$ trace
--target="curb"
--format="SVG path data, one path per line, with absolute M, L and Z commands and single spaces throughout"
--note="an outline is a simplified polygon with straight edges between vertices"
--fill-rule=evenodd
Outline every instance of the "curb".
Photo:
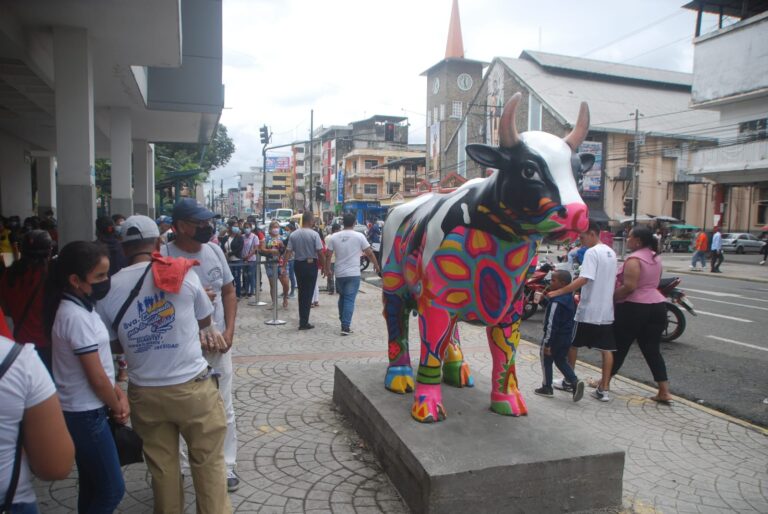
M 736 277 L 729 274 L 721 273 L 721 274 L 702 272 L 691 272 L 690 270 L 674 269 L 669 269 L 664 271 L 667 273 L 672 273 L 689 275 L 706 276 L 719 279 L 725 279 L 738 280 L 761 283 L 768 284 L 768 279 L 753 277 L 745 278 L 747 277 Z

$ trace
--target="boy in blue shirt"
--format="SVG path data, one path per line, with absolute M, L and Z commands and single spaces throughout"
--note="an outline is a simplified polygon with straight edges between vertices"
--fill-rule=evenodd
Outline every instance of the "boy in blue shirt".
M 573 370 L 567 362 L 567 358 L 571 343 L 573 332 L 576 307 L 572 294 L 565 294 L 550 299 L 545 312 L 544 323 L 544 335 L 541 342 L 540 357 L 544 379 L 541 387 L 533 391 L 538 395 L 550 398 L 554 396 L 552 384 L 553 380 L 553 362 L 563 375 L 567 384 L 574 384 L 572 391 L 573 402 L 577 402 L 583 397 L 584 387 L 584 382 L 578 379 Z M 571 274 L 565 270 L 558 270 L 552 273 L 550 290 L 558 290 L 571 283 Z

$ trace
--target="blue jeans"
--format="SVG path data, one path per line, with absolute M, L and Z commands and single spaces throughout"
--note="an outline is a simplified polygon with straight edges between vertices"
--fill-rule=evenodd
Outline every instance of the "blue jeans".
M 230 261 L 229 266 L 234 279 L 234 283 L 237 297 L 241 297 L 241 283 L 242 261 Z
M 11 507 L 11 514 L 39 514 L 39 511 L 37 507 L 36 503 L 13 503 Z
M 568 363 L 567 358 L 571 344 L 569 340 L 564 338 L 556 339 L 550 341 L 550 355 L 544 355 L 544 344 L 541 345 L 540 350 L 541 363 L 543 372 L 543 385 L 551 388 L 553 381 L 553 364 L 558 368 L 563 375 L 566 382 L 574 386 L 578 380 L 573 370 Z
M 336 277 L 335 281 L 336 291 L 339 296 L 338 302 L 339 318 L 341 322 L 342 328 L 349 328 L 351 325 L 351 321 L 354 309 L 355 301 L 360 286 L 361 276 L 353 276 L 351 277 Z
M 78 471 L 79 486 L 78 503 L 78 513 L 83 514 L 111 514 L 116 510 L 125 492 L 125 485 L 114 440 L 109 427 L 106 407 L 94 410 L 79 412 L 63 412 L 65 421 L 75 446 L 75 458 Z
M 297 287 L 295 271 L 294 270 L 294 260 L 289 260 L 287 270 L 289 278 L 290 284 L 290 288 L 291 292 L 295 291 L 296 287 Z
M 696 250 L 692 257 L 691 263 L 691 267 L 696 267 L 696 263 L 699 262 L 701 263 L 701 267 L 703 270 L 706 266 L 706 251 Z
M 255 293 L 256 273 L 256 263 L 244 261 L 242 281 L 243 295 L 252 295 Z

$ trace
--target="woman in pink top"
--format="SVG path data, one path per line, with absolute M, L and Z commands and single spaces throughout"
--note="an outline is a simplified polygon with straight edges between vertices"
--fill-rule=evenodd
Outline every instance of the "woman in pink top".
M 658 290 L 658 285 L 662 272 L 662 263 L 658 255 L 657 240 L 647 227 L 634 227 L 627 238 L 627 246 L 632 251 L 618 271 L 616 288 L 614 293 L 615 309 L 614 333 L 617 349 L 614 356 L 614 361 L 611 376 L 616 375 L 621 367 L 632 343 L 636 340 L 658 386 L 658 393 L 650 399 L 667 404 L 671 402 L 671 397 L 665 362 L 660 351 L 661 337 L 666 325 L 666 315 L 665 298 Z

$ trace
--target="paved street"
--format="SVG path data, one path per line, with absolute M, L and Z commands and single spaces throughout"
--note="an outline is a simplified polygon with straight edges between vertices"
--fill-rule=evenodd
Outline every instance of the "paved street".
M 311 312 L 315 330 L 297 332 L 296 304 L 278 314 L 289 322 L 278 328 L 264 325 L 269 311 L 241 303 L 235 353 L 236 372 L 235 397 L 239 436 L 239 472 L 244 485 L 231 496 L 237 512 L 403 512 L 407 510 L 370 452 L 332 406 L 333 370 L 335 362 L 381 363 L 382 378 L 386 364 L 386 349 L 379 290 L 369 284 L 363 284 L 353 325 L 354 336 L 339 337 L 334 298 L 321 293 L 321 306 Z M 649 401 L 650 391 L 640 384 L 622 379 L 615 383 L 613 400 L 606 404 L 587 398 L 576 405 L 563 395 L 551 400 L 531 394 L 541 379 L 536 346 L 522 342 L 518 359 L 520 381 L 531 411 L 527 422 L 536 420 L 536 410 L 550 405 L 562 409 L 563 422 L 582 425 L 627 452 L 624 479 L 624 512 L 768 512 L 768 440 L 765 432 L 679 398 L 670 408 Z M 151 504 L 149 477 L 143 464 L 126 467 L 128 492 L 119 512 L 149 512 Z M 75 474 L 70 479 L 50 484 L 38 483 L 41 511 L 47 513 L 72 512 L 76 501 Z M 461 325 L 463 346 L 477 380 L 489 380 L 490 360 L 483 329 Z M 516 418 L 501 418 L 513 443 Z M 186 478 L 188 512 L 194 512 L 191 479 Z M 597 376 L 593 369 L 580 366 L 580 375 Z M 411 341 L 419 340 L 411 323 Z M 407 409 L 411 398 L 403 398 L 403 408 Z
M 683 287 L 699 314 L 698 318 L 686 314 L 687 327 L 681 338 L 662 347 L 667 364 L 673 393 L 746 420 L 768 427 L 768 383 L 764 372 L 768 367 L 768 285 L 768 268 L 758 265 L 760 256 L 727 254 L 725 263 L 721 267 L 723 275 L 717 276 L 707 272 L 689 273 L 690 254 L 664 254 L 665 276 L 681 276 Z M 652 377 L 638 349 L 634 345 L 621 371 L 622 375 L 653 386 Z M 540 338 L 543 313 L 539 312 L 523 324 L 522 333 L 526 339 L 537 342 Z M 599 354 L 588 350 L 580 352 L 579 358 L 594 365 L 600 366 Z

